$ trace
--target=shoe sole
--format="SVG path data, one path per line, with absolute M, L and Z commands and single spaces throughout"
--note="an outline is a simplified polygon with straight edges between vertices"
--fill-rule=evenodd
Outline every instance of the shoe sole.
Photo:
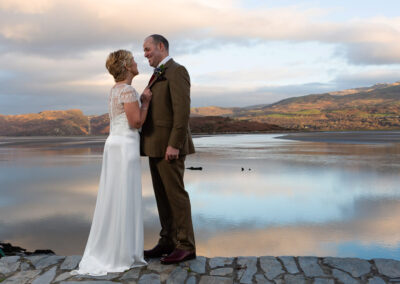
M 161 255 L 157 256 L 159 255 L 155 256 L 144 256 L 144 258 L 160 258 L 170 255 L 168 254 L 164 254 L 162 255 Z
M 171 250 L 170 252 L 164 253 L 160 255 L 151 255 L 149 256 L 144 254 L 144 258 L 161 258 L 167 256 L 171 253 L 173 252 Z
M 179 261 L 167 262 L 165 262 L 161 260 L 161 263 L 165 265 L 174 264 L 189 260 L 195 259 L 196 257 L 195 253 L 194 255 L 190 255 L 186 257 Z

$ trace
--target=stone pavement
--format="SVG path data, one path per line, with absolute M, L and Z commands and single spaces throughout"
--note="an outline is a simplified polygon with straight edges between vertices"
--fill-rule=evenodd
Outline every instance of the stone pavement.
M 158 259 L 150 260 L 147 267 L 137 268 L 121 273 L 110 273 L 106 276 L 99 277 L 85 276 L 71 276 L 69 272 L 77 267 L 82 256 L 61 256 L 44 254 L 29 256 L 9 256 L 0 258 L 0 284 L 16 283 L 21 284 L 25 283 L 42 284 L 54 283 L 67 284 L 102 284 L 123 283 L 154 284 L 159 283 L 174 284 L 197 284 L 260 283 L 308 283 L 323 284 L 346 283 L 367 283 L 371 284 L 392 283 L 400 283 L 400 261 L 385 259 L 377 259 L 367 260 L 355 258 L 315 257 L 294 257 L 290 256 L 276 257 L 269 256 L 257 257 L 237 257 L 233 258 L 223 257 L 206 258 L 201 256 L 194 260 L 175 265 L 162 265 Z

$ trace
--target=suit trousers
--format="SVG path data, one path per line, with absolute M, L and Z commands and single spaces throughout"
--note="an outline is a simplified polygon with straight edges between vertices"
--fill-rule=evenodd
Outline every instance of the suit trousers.
M 155 158 L 149 157 L 149 162 L 155 196 L 157 204 L 161 227 L 159 245 L 172 245 L 179 249 L 195 252 L 195 244 L 191 213 L 191 208 L 189 195 L 185 189 L 183 180 L 185 165 L 185 155 L 181 155 L 177 160 L 167 161 L 163 158 Z

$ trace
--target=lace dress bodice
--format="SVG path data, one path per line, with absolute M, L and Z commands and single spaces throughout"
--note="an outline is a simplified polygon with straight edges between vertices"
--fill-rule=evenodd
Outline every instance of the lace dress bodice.
M 118 135 L 126 133 L 128 131 L 137 130 L 135 129 L 130 129 L 128 121 L 125 112 L 124 107 L 124 103 L 130 103 L 138 101 L 140 107 L 141 104 L 138 92 L 130 85 L 124 84 L 115 85 L 111 90 L 109 97 L 109 106 L 110 128 L 110 134 L 116 134 Z

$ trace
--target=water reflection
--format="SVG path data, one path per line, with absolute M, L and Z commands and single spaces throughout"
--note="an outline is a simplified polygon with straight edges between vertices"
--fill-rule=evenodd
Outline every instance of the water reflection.
M 226 135 L 194 138 L 198 153 L 187 158 L 187 166 L 202 166 L 204 171 L 187 171 L 185 177 L 187 188 L 191 196 L 198 254 L 207 256 L 266 255 L 319 255 L 372 257 L 387 257 L 399 259 L 400 226 L 398 221 L 400 216 L 400 193 L 399 189 L 400 143 L 365 144 L 350 144 L 319 142 L 302 142 L 279 139 L 280 134 L 264 135 Z M 72 141 L 43 141 L 33 144 L 25 143 L 0 147 L 0 238 L 29 249 L 50 248 L 60 254 L 81 254 L 85 245 L 94 208 L 100 170 L 103 138 L 93 138 L 89 141 L 80 138 Z M 145 211 L 145 244 L 148 248 L 156 242 L 159 224 L 147 161 L 143 158 L 143 199 Z

